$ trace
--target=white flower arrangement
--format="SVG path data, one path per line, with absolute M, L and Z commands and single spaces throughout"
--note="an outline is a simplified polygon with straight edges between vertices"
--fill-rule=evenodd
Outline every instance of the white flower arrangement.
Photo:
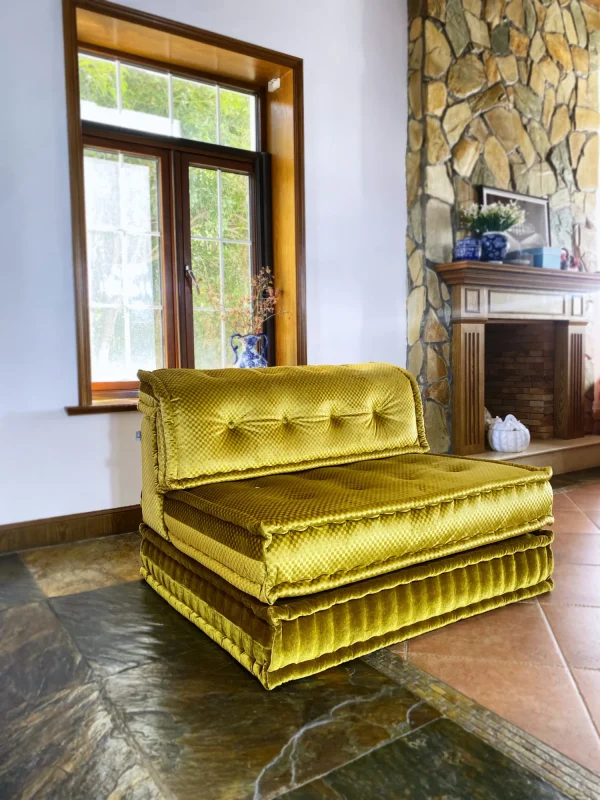
M 474 203 L 461 211 L 460 216 L 461 223 L 470 229 L 473 235 L 480 236 L 488 232 L 504 232 L 516 225 L 523 224 L 526 218 L 526 212 L 515 200 L 507 203 L 493 203 L 485 206 L 481 206 Z

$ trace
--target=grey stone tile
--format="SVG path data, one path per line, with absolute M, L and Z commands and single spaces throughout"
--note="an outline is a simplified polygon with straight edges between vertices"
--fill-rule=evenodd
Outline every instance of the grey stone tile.
M 281 796 L 287 800 L 362 800 L 369 798 L 403 800 L 501 800 L 565 800 L 565 796 L 448 719 L 440 719 L 360 758 L 310 784 Z
M 118 585 L 64 597 L 53 598 L 49 602 L 85 657 L 96 673 L 106 676 L 195 647 L 205 636 L 202 632 L 172 608 L 143 581 Z
M 4 711 L 33 698 L 39 698 L 66 688 L 83 684 L 91 678 L 91 670 L 59 621 L 46 603 L 42 602 L 28 605 L 9 608 L 0 613 L 0 684 L 2 688 L 0 695 L 0 711 Z
M 79 800 L 113 798 L 132 800 L 152 800 L 166 796 L 151 777 L 136 748 L 131 744 L 126 731 L 118 721 L 93 683 L 35 699 L 9 710 L 0 729 L 0 798 L 43 798 L 47 800 Z
M 106 692 L 161 777 L 178 798 L 198 798 L 198 771 L 201 764 L 203 800 L 216 800 L 273 797 L 297 785 L 302 784 L 438 717 L 438 713 L 397 683 L 358 660 L 269 691 L 205 636 L 202 648 L 119 674 L 106 681 Z

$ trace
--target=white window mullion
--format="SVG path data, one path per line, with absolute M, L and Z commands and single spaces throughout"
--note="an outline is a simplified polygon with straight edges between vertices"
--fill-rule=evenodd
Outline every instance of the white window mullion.
M 195 241 L 218 242 L 222 241 L 224 243 L 230 244 L 249 245 L 253 244 L 251 240 L 235 240 L 217 237 L 204 237 L 200 235 L 194 235 L 189 238 Z
M 218 85 L 216 88 L 216 101 L 217 123 L 217 144 L 221 144 L 221 120 L 220 97 L 220 88 Z
M 173 92 L 172 77 L 172 73 L 168 72 L 168 95 L 169 115 L 171 136 L 175 136 L 173 128 L 174 124 L 173 105 Z
M 121 77 L 121 63 L 118 59 L 116 62 L 117 96 L 117 111 L 120 118 L 122 111 L 122 100 Z

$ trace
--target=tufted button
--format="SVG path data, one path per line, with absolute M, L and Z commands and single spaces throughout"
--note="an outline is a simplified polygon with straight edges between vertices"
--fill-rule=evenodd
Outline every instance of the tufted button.
M 227 427 L 231 430 L 235 429 L 236 425 L 234 424 L 236 423 L 231 420 L 227 423 Z
M 285 414 L 284 414 L 281 419 L 282 423 L 285 425 L 289 424 L 289 419 L 287 415 Z

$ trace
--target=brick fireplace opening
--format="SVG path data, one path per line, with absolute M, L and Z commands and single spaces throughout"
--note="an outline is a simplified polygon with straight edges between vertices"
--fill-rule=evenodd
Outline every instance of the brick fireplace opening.
M 554 323 L 550 321 L 537 321 L 529 323 L 488 323 L 486 327 L 485 346 L 485 382 L 484 387 L 485 405 L 493 417 L 499 416 L 503 418 L 510 412 L 529 428 L 532 440 L 552 439 L 555 433 L 554 392 L 555 370 L 555 336 Z

